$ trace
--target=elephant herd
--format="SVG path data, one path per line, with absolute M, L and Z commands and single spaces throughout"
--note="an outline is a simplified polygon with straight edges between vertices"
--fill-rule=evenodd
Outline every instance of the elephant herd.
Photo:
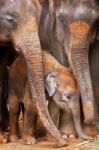
M 57 142 L 58 146 L 67 146 L 67 137 L 76 136 L 85 139 L 92 139 L 99 134 L 99 75 L 98 60 L 99 50 L 98 52 L 99 44 L 99 0 L 4 0 L 0 0 L 0 143 L 6 143 L 9 141 L 15 141 L 19 139 L 19 116 L 21 111 L 23 115 L 23 140 L 25 144 L 35 144 L 37 140 L 35 135 L 37 130 L 41 131 L 45 131 L 44 133 L 47 139 L 53 140 L 53 137 Z M 4 131 L 8 129 L 9 126 L 9 136 L 5 137 Z

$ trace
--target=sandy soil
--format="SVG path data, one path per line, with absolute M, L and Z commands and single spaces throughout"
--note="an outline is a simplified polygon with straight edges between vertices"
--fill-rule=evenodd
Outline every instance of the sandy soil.
M 99 139 L 96 140 L 92 142 L 88 141 L 83 141 L 79 139 L 67 139 L 68 141 L 68 145 L 67 147 L 57 148 L 55 142 L 47 142 L 49 141 L 40 140 L 36 143 L 38 144 L 30 145 L 25 145 L 21 142 L 23 141 L 21 139 L 20 141 L 11 143 L 5 144 L 0 145 L 0 150 L 99 150 Z
M 68 145 L 68 146 L 60 148 L 57 148 L 57 144 L 54 142 L 49 142 L 44 139 L 45 138 L 38 139 L 36 144 L 32 145 L 24 145 L 22 141 L 22 139 L 16 142 L 11 143 L 11 142 L 9 143 L 0 145 L 0 150 L 99 150 L 99 137 L 93 141 L 83 141 L 85 140 L 75 138 L 67 139 Z M 19 122 L 20 136 L 22 136 L 22 126 L 23 122 L 22 124 L 23 120 L 22 113 L 21 113 L 19 118 Z M 7 134 L 8 136 L 8 133 Z

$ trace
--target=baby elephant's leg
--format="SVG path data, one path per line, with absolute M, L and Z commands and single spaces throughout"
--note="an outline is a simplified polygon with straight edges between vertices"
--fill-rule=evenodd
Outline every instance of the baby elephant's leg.
M 32 98 L 31 95 L 29 88 L 29 87 L 27 84 L 26 91 L 24 99 L 24 106 L 25 110 L 24 115 L 24 124 L 23 139 L 25 144 L 34 144 L 36 143 L 35 134 L 36 127 L 37 121 L 37 112 L 35 108 L 35 104 L 34 106 L 33 103 L 31 99 Z
M 78 136 L 77 135 L 76 130 L 74 124 L 73 118 L 71 113 L 67 112 L 61 110 L 60 114 L 59 123 L 59 129 L 62 134 L 63 134 L 63 138 L 65 138 L 70 137 L 70 138 Z
M 60 113 L 60 109 L 53 100 L 53 99 L 50 98 L 48 106 L 48 109 L 53 122 L 54 122 L 54 123 L 58 128 L 59 117 Z
M 54 99 L 50 98 L 48 106 L 48 109 L 52 120 L 58 129 L 59 117 L 60 113 L 60 109 L 53 100 Z M 54 140 L 48 133 L 47 135 L 47 140 L 50 141 L 54 141 Z
M 10 141 L 13 141 L 11 142 L 18 140 L 19 136 L 19 127 L 18 122 L 20 110 L 19 106 L 19 102 L 18 97 L 13 93 L 15 92 L 10 92 L 9 95 L 9 107 L 10 121 Z

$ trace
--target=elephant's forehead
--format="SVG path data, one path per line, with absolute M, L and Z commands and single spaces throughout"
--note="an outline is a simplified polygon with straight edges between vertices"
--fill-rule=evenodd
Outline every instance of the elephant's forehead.
M 77 86 L 73 85 L 75 84 L 70 84 L 70 82 L 66 83 L 67 82 L 62 82 L 58 83 L 58 90 L 62 93 L 66 91 L 70 92 L 71 93 L 79 91 L 78 90 Z
M 33 2 L 34 5 L 34 1 L 32 2 L 32 0 L 3 0 L 5 1 L 1 0 L 0 1 L 0 16 L 2 14 L 6 14 L 4 15 L 9 14 L 11 15 L 12 14 L 21 16 L 22 14 L 23 17 L 26 16 L 27 12 L 28 14 L 30 10 L 31 11 L 30 7 L 34 7 L 32 5 Z M 21 13 L 24 12 L 24 14 Z
M 60 71 L 59 78 L 58 76 L 57 82 L 58 84 L 60 89 L 63 90 L 67 89 L 73 91 L 78 90 L 77 83 L 72 73 L 66 70 L 67 71 Z
M 74 21 L 75 20 L 85 20 L 89 22 L 89 21 L 91 22 L 97 17 L 99 13 L 98 14 L 99 6 L 94 2 L 96 1 L 88 0 L 71 0 L 67 1 L 69 0 L 63 0 L 65 1 L 61 1 L 59 7 L 58 5 L 56 13 L 58 17 L 59 16 L 61 15 L 64 19 L 66 23 L 70 23 Z
M 7 0 L 3 1 L 1 0 L 0 3 L 0 12 L 4 12 L 13 11 L 11 10 L 15 11 L 19 11 L 20 10 L 20 6 L 22 2 L 19 0 Z
M 1 0 L 0 3 L 0 29 L 3 29 L 1 30 L 0 31 L 10 29 L 9 31 L 15 30 L 17 27 L 17 26 L 22 24 L 22 21 L 24 25 L 26 21 L 27 21 L 30 16 L 34 16 L 31 14 L 35 14 L 33 12 L 34 8 L 32 4 L 32 1 L 30 0 L 7 0 L 3 1 Z

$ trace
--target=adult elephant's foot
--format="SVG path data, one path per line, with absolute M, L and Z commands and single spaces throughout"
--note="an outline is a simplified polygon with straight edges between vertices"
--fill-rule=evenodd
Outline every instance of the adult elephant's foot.
M 36 143 L 38 141 L 32 136 L 25 136 L 23 139 L 24 144 L 28 145 L 32 145 Z
M 5 135 L 2 131 L 0 134 L 0 144 L 6 144 L 8 142 L 8 138 L 7 135 Z
M 99 129 L 94 127 L 88 126 L 87 125 L 83 127 L 84 132 L 88 135 L 92 137 L 97 137 L 98 134 L 99 136 Z
M 19 140 L 19 138 L 17 134 L 10 134 L 9 140 L 12 142 L 15 142 Z

